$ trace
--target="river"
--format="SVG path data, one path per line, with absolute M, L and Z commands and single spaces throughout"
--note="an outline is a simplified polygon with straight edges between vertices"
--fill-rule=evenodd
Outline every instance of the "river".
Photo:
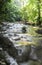
M 42 59 L 41 57 L 42 57 L 42 53 L 41 54 L 38 54 L 40 57 L 36 56 L 36 54 L 35 54 L 35 48 L 37 51 L 38 49 L 36 49 L 36 47 L 38 47 L 38 46 L 42 46 L 42 34 L 36 34 L 36 33 L 34 33 L 33 29 L 32 29 L 33 27 L 32 26 L 26 25 L 25 24 L 19 24 L 19 23 L 9 23 L 9 22 L 4 22 L 0 24 L 0 34 L 2 34 L 4 37 L 7 37 L 13 43 L 13 46 L 18 50 L 18 54 L 20 57 L 18 60 L 20 59 L 20 61 L 22 60 L 20 58 L 23 58 L 23 62 L 20 62 L 17 64 L 16 59 L 14 60 L 13 56 L 10 55 L 10 56 L 8 54 L 6 54 L 7 57 L 6 60 L 8 59 L 10 61 L 10 65 L 34 65 L 35 64 L 35 65 L 41 65 L 41 63 L 39 62 L 39 60 L 41 61 Z M 29 61 L 26 62 L 24 59 L 25 59 L 25 56 L 26 54 L 25 53 L 27 53 L 28 50 L 26 51 L 26 49 L 31 49 L 27 47 L 29 45 L 33 45 L 33 46 L 31 46 L 31 48 L 34 48 L 28 51 L 31 51 L 31 52 L 28 52 L 28 53 L 30 53 L 30 55 L 28 55 L 28 56 L 31 56 L 31 58 L 35 60 L 35 59 L 38 59 L 38 61 L 35 61 L 35 62 L 33 60 L 29 59 Z M 26 27 L 26 33 L 24 33 L 22 32 L 22 27 Z M 41 51 L 40 52 L 42 51 L 42 47 L 41 47 Z M 26 48 L 25 45 L 27 45 Z M 33 47 L 33 46 L 36 46 L 36 47 Z M 24 55 L 21 57 L 21 55 Z M 9 59 L 8 57 L 10 57 Z M 37 45 L 39 45 L 37 46 Z M 24 52 L 26 52 L 24 53 Z M 12 63 L 13 62 L 13 64 Z M 15 64 L 14 63 L 15 62 Z M 31 30 L 32 30 L 32 31 Z M 7 42 L 7 41 L 6 41 Z M 39 52 L 39 51 L 38 51 Z M 8 56 L 7 55 L 8 55 Z M 23 57 L 24 56 L 24 57 Z M 27 56 L 26 57 L 27 57 Z M 38 57 L 38 58 L 37 57 Z

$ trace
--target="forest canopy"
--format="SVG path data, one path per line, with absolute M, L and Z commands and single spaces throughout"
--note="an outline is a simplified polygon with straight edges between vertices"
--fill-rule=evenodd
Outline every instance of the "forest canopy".
M 42 0 L 0 0 L 0 8 L 1 6 L 0 11 L 0 21 L 7 21 L 12 22 L 19 21 L 28 22 L 32 22 L 40 24 L 42 23 Z

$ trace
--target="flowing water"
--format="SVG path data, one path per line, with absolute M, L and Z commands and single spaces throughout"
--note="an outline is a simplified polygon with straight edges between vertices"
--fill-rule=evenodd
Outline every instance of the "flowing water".
M 23 52 L 24 48 L 23 47 L 20 47 L 21 45 L 25 45 L 25 44 L 34 44 L 34 45 L 37 44 L 37 45 L 41 45 L 42 46 L 42 34 L 39 35 L 39 34 L 36 33 L 33 31 L 33 27 L 28 25 L 20 24 L 19 23 L 17 24 L 17 23 L 8 23 L 8 22 L 5 23 L 4 21 L 0 26 L 0 34 L 3 34 L 4 37 L 8 37 L 19 51 L 18 52 L 19 55 L 21 55 L 22 52 Z M 5 59 L 10 62 L 10 65 L 18 65 L 16 61 L 14 60 L 14 58 L 8 55 L 8 53 L 6 51 L 5 54 L 7 58 Z M 33 61 L 30 60 L 29 62 L 23 62 L 23 63 L 19 63 L 19 65 L 42 65 L 39 62 L 35 62 L 33 63 Z M 22 27 L 24 27 L 25 26 L 27 31 L 28 31 L 24 34 L 24 33 L 22 33 Z M 33 52 L 35 49 L 31 50 L 32 51 L 31 54 L 32 55 L 32 52 L 34 56 L 31 56 L 36 59 L 37 57 L 36 57 L 36 54 L 34 54 L 35 52 Z M 21 50 L 22 49 L 22 51 Z M 20 50 L 19 49 L 20 49 Z M 42 55 L 41 55 L 42 56 Z

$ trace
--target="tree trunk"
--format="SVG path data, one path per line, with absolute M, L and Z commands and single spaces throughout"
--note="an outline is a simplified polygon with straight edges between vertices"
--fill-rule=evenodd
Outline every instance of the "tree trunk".
M 40 25 L 41 25 L 40 16 L 41 16 L 40 13 L 40 0 L 38 0 L 37 6 L 38 8 L 38 13 L 37 24 Z

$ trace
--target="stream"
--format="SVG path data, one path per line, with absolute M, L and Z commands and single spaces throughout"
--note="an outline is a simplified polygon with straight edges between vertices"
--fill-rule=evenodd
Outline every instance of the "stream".
M 0 57 L 1 57 L 1 54 L 4 58 L 6 62 L 7 62 L 6 65 L 7 65 L 7 63 L 10 65 L 42 65 L 42 35 L 38 37 L 38 36 L 31 36 L 32 35 L 24 34 L 24 33 L 22 33 L 22 27 L 24 27 L 25 26 L 26 27 L 27 32 L 29 32 L 30 29 L 30 26 L 29 25 L 25 25 L 25 24 L 19 24 L 19 23 L 9 23 L 9 22 L 4 22 L 0 24 Z M 38 46 L 31 43 L 34 43 L 34 42 L 38 44 Z M 1 60 L 0 60 L 0 63 L 2 65 Z M 25 43 L 29 43 L 29 45 L 28 44 L 25 44 Z M 22 43 L 21 45 L 20 43 Z M 4 52 L 2 53 L 2 51 Z M 0 58 L 0 59 L 2 59 L 2 58 Z M 4 63 L 3 65 L 5 65 Z M 28 28 L 28 31 L 27 28 Z M 32 26 L 31 27 L 32 27 Z M 23 44 L 24 43 L 24 44 Z M 4 54 L 3 54 L 4 53 Z

